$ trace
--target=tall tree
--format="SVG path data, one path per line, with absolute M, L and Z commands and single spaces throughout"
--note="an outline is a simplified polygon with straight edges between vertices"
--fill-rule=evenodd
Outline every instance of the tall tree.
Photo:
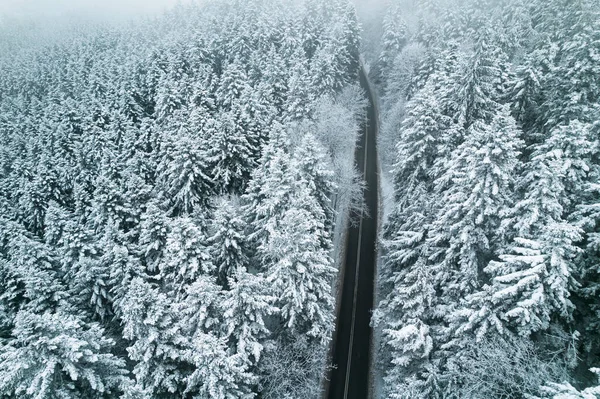
M 97 323 L 86 324 L 73 315 L 57 312 L 34 313 L 27 311 L 20 311 L 15 320 L 14 339 L 5 345 L 0 345 L 0 393 L 7 397 L 42 398 L 53 398 L 57 397 L 70 398 L 94 397 L 105 398 L 117 396 L 127 385 L 129 381 L 124 361 L 109 353 L 115 342 L 104 336 L 104 331 Z
M 247 229 L 246 223 L 242 217 L 239 206 L 239 201 L 234 198 L 222 198 L 218 201 L 210 226 L 211 232 L 207 242 L 212 261 L 216 269 L 218 283 L 227 289 L 229 281 L 239 271 L 246 271 L 249 265 L 249 253 L 245 236 Z

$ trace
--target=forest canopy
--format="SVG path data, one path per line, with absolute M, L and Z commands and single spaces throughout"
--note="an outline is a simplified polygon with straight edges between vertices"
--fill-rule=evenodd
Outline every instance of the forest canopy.
M 382 96 L 382 143 L 393 143 L 393 150 L 383 156 L 384 170 L 393 182 L 393 205 L 383 230 L 385 259 L 380 280 L 381 298 L 372 323 L 381 331 L 380 359 L 388 398 L 594 398 L 600 394 L 596 379 L 600 362 L 600 280 L 598 192 L 600 173 L 600 3 L 592 0 L 530 0 L 408 1 L 391 1 L 383 16 L 381 40 L 372 71 Z
M 0 398 L 253 398 L 260 392 L 263 397 L 319 397 L 327 346 L 333 330 L 334 233 L 353 191 L 352 154 L 364 101 L 357 87 L 359 29 L 353 7 L 346 0 L 262 1 L 223 0 L 180 6 L 165 15 L 134 24 L 74 26 L 52 40 L 38 40 L 26 30 L 2 37 L 0 64 L 0 360 Z M 297 363 L 281 362 L 281 353 L 294 353 Z

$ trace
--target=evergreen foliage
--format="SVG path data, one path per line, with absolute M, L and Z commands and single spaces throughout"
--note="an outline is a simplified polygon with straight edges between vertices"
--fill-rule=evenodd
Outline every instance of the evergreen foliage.
M 357 133 L 357 84 L 359 27 L 350 1 L 301 0 L 212 1 L 177 6 L 162 16 L 134 23 L 69 29 L 45 41 L 17 28 L 5 41 L 1 26 L 0 85 L 0 398 L 183 398 L 248 399 L 258 397 L 275 371 L 269 363 L 274 346 L 302 358 L 324 359 L 333 330 L 334 298 L 333 231 L 344 210 L 332 202 L 340 184 L 354 183 L 332 162 L 352 152 Z M 318 394 L 326 362 L 313 362 L 299 396 Z M 335 131 L 317 133 L 333 111 L 341 119 Z M 292 375 L 276 376 L 290 380 L 281 386 L 293 386 Z
M 415 6 L 400 0 L 390 2 L 384 18 L 380 57 L 374 70 L 386 72 L 379 76 L 383 99 L 383 134 L 395 137 L 395 161 L 383 166 L 391 171 L 394 184 L 394 207 L 384 226 L 384 262 L 380 280 L 382 296 L 372 322 L 382 331 L 381 354 L 385 376 L 385 394 L 387 398 L 496 397 L 592 398 L 598 395 L 589 369 L 598 366 L 598 274 L 597 221 L 599 86 L 598 38 L 600 6 L 592 1 L 422 1 Z M 533 369 L 542 367 L 552 372 L 544 374 Z M 514 372 L 502 369 L 510 364 Z

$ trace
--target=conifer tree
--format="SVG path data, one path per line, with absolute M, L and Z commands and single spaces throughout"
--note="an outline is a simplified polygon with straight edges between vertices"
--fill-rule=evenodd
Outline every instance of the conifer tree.
M 55 254 L 50 247 L 29 237 L 27 232 L 21 226 L 0 218 L 0 222 L 3 225 L 1 255 L 0 255 L 3 279 L 0 300 L 5 309 L 9 310 L 14 316 L 18 310 L 25 308 L 32 312 L 41 312 L 53 309 L 64 302 L 66 295 L 66 288 L 60 270 L 60 265 Z
M 290 207 L 280 217 L 264 247 L 260 248 L 267 262 L 266 280 L 273 285 L 277 307 L 281 309 L 281 316 L 284 327 L 294 334 L 305 334 L 324 343 L 328 341 L 333 328 L 331 285 L 335 272 L 328 250 L 323 248 L 321 244 L 323 238 L 329 238 L 324 230 L 324 214 L 319 209 L 318 204 L 305 187 L 296 187 L 296 193 L 290 200 Z
M 453 117 L 466 128 L 476 121 L 481 120 L 490 124 L 497 108 L 497 102 L 500 95 L 497 90 L 500 84 L 501 74 L 495 49 L 488 42 L 488 38 L 482 38 L 477 44 L 474 53 L 464 61 L 461 70 L 457 71 L 459 74 L 456 78 L 457 85 L 451 101 L 455 102 L 456 112 Z
M 200 143 L 186 132 L 182 131 L 174 137 L 168 139 L 162 160 L 158 166 L 158 188 L 161 200 L 166 208 L 176 215 L 185 213 L 189 214 L 207 203 L 209 195 L 212 189 L 212 182 L 207 173 L 207 159 Z
M 222 198 L 217 203 L 211 223 L 211 233 L 207 241 L 210 254 L 217 273 L 217 279 L 220 285 L 227 289 L 229 280 L 239 270 L 245 271 L 249 265 L 249 257 L 245 233 L 248 230 L 246 224 L 240 214 L 239 202 L 234 198 Z
M 288 120 L 299 120 L 308 117 L 312 110 L 312 103 L 314 99 L 315 92 L 310 91 L 311 87 L 309 69 L 307 65 L 307 60 L 303 50 L 299 49 L 294 52 L 289 62 L 291 68 L 287 84 L 288 90 L 288 94 L 286 104 L 283 111 Z
M 479 286 L 483 264 L 503 243 L 501 228 L 502 219 L 507 217 L 511 207 L 514 179 L 521 142 L 519 137 L 520 133 L 506 106 L 499 110 L 490 125 L 479 121 L 471 125 L 466 133 L 465 141 L 452 154 L 445 166 L 446 172 L 438 179 L 437 186 L 448 189 L 442 192 L 444 203 L 439 212 L 437 221 L 433 224 L 429 239 L 434 246 L 449 245 L 443 249 L 444 263 L 451 269 L 457 268 L 458 273 L 444 288 L 452 296 L 468 293 Z
M 0 393 L 7 397 L 42 398 L 55 398 L 110 397 L 118 394 L 125 388 L 129 381 L 125 367 L 125 361 L 109 353 L 115 342 L 104 336 L 104 330 L 96 323 L 86 324 L 73 315 L 57 312 L 34 313 L 23 310 L 16 317 L 13 332 L 14 339 L 5 345 L 0 344 Z
M 247 191 L 243 198 L 246 203 L 244 213 L 247 215 L 251 233 L 248 238 L 254 248 L 264 247 L 277 219 L 277 215 L 281 215 L 288 205 L 293 188 L 293 178 L 290 169 L 291 158 L 286 149 L 290 146 L 285 127 L 278 123 L 274 123 L 270 135 L 270 139 L 265 147 L 257 169 L 255 169 L 248 186 Z M 266 259 L 258 255 L 259 263 L 267 263 Z M 257 264 L 257 268 L 262 269 L 265 265 Z
M 326 231 L 331 232 L 332 228 L 334 214 L 334 210 L 331 203 L 331 198 L 336 188 L 333 178 L 330 161 L 319 143 L 311 132 L 305 132 L 299 145 L 295 150 L 292 161 L 293 164 L 292 169 L 296 171 L 298 180 L 304 180 L 308 185 L 310 191 L 310 195 L 317 200 L 319 209 L 322 210 L 325 216 L 325 225 Z M 323 248 L 328 248 L 325 244 Z
M 405 391 L 410 383 L 410 374 L 416 370 L 422 369 L 429 364 L 429 356 L 433 348 L 433 339 L 429 324 L 434 320 L 434 308 L 437 301 L 435 290 L 435 279 L 431 275 L 424 256 L 419 254 L 417 260 L 410 266 L 395 272 L 391 278 L 393 282 L 392 291 L 380 303 L 379 307 L 373 315 L 372 324 L 382 326 L 385 341 L 390 348 L 389 361 L 394 365 L 385 376 L 385 381 L 390 393 Z M 398 252 L 397 243 L 402 247 L 407 244 L 399 240 L 387 242 L 387 249 L 394 257 L 406 252 Z M 406 260 L 388 258 L 386 262 L 396 262 L 400 263 Z
M 262 274 L 253 275 L 242 268 L 237 268 L 229 279 L 228 285 L 230 289 L 224 293 L 224 300 L 223 305 L 224 309 L 222 330 L 227 338 L 232 352 L 241 356 L 244 363 L 250 366 L 250 370 L 254 370 L 261 359 L 264 348 L 263 341 L 272 334 L 265 323 L 267 319 L 277 314 L 278 309 L 274 306 L 276 299 L 272 294 L 272 289 Z
M 249 125 L 250 115 L 242 107 L 239 101 L 235 100 L 230 111 L 225 111 L 218 115 L 218 119 L 209 131 L 209 138 L 212 144 L 206 155 L 206 159 L 210 167 L 206 169 L 210 171 L 217 191 L 223 194 L 230 193 L 239 193 L 243 191 L 244 184 L 248 179 L 255 165 L 254 156 L 258 151 L 255 146 L 258 140 L 252 136 L 252 132 Z
M 402 11 L 399 2 L 394 2 L 389 5 L 383 21 L 382 26 L 383 31 L 381 39 L 381 49 L 378 60 L 378 65 L 382 74 L 382 78 L 385 82 L 390 76 L 390 70 L 396 57 L 407 43 L 409 33 L 405 22 L 402 16 Z
M 418 92 L 407 106 L 406 115 L 401 127 L 401 138 L 396 145 L 397 163 L 394 167 L 395 179 L 395 184 L 399 191 L 397 198 L 400 202 L 405 195 L 416 189 L 419 185 L 423 184 L 428 188 L 434 178 L 438 176 L 440 171 L 434 172 L 435 161 L 439 156 L 443 156 L 440 151 L 448 151 L 448 140 L 458 128 L 452 122 L 451 118 L 440 112 L 441 107 L 437 96 L 437 92 L 432 84 L 427 84 L 422 90 Z
M 224 110 L 232 109 L 235 100 L 240 98 L 243 92 L 250 89 L 246 72 L 240 59 L 236 58 L 234 61 L 226 65 L 220 78 L 218 87 L 215 94 Z
M 146 211 L 142 214 L 141 219 L 139 237 L 139 243 L 142 254 L 141 260 L 145 263 L 148 272 L 153 273 L 157 270 L 163 258 L 170 226 L 168 218 L 155 201 L 152 201 L 147 204 Z
M 220 315 L 212 313 L 218 309 L 219 288 L 210 277 L 202 277 L 186 289 L 185 297 L 181 302 L 173 300 L 166 294 L 139 278 L 132 281 L 125 303 L 123 317 L 124 337 L 132 341 L 132 345 L 128 349 L 130 359 L 136 362 L 133 372 L 135 376 L 135 384 L 129 391 L 130 396 L 155 397 L 196 395 L 200 397 L 213 397 L 221 399 L 254 397 L 250 390 L 253 377 L 246 371 L 247 367 L 239 356 L 227 354 L 226 340 L 221 339 L 211 332 Z
M 194 281 L 201 275 L 205 275 L 212 274 L 214 270 L 214 265 L 208 248 L 204 222 L 191 217 L 182 217 L 184 216 L 170 220 L 163 259 L 159 265 L 160 278 L 166 288 L 175 292 L 181 292 L 188 285 Z

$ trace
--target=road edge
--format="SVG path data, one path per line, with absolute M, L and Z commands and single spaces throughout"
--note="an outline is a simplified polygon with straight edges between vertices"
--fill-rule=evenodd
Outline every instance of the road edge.
M 378 155 L 376 160 L 377 168 L 377 181 L 378 203 L 379 212 L 377 212 L 376 237 L 377 237 L 375 245 L 376 259 L 374 266 L 374 274 L 373 309 L 377 306 L 377 301 L 379 293 L 378 274 L 379 276 L 379 262 L 381 258 L 380 247 L 380 234 L 382 226 L 384 213 L 382 212 L 383 208 L 383 202 L 381 186 L 381 176 L 382 166 Z M 365 66 L 365 61 L 362 53 L 359 58 L 360 66 L 371 89 L 371 93 L 373 100 L 373 106 L 375 111 L 378 137 L 375 141 L 377 149 L 377 156 L 379 153 L 379 140 L 378 140 L 381 123 L 379 97 L 374 85 L 371 80 L 370 73 Z M 369 345 L 371 346 L 370 353 L 369 368 L 371 371 L 375 370 L 377 351 L 375 346 L 376 340 L 375 331 L 373 328 Z M 374 399 L 375 391 L 375 372 L 370 372 L 368 383 L 369 387 L 367 399 Z

